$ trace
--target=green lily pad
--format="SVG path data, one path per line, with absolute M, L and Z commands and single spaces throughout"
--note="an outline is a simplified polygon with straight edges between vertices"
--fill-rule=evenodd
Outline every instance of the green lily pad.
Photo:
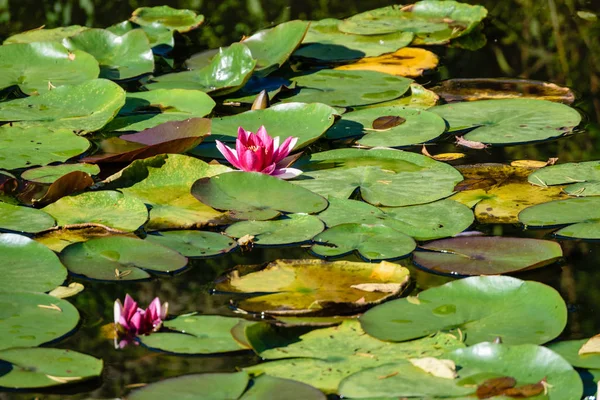
M 395 361 L 418 357 L 440 357 L 447 351 L 465 347 L 455 336 L 443 333 L 417 340 L 399 343 L 381 341 L 365 334 L 356 320 L 346 320 L 339 326 L 317 329 L 308 332 L 291 328 L 281 328 L 277 330 L 264 324 L 255 325 L 246 329 L 247 338 L 260 357 L 269 360 L 278 360 L 260 364 L 244 369 L 252 373 L 265 373 L 272 376 L 300 381 L 314 386 L 328 393 L 335 393 L 341 380 L 356 372 Z M 375 381 L 381 385 L 380 380 Z
M 4 261 L 0 267 L 0 292 L 13 291 L 47 292 L 61 285 L 67 277 L 67 271 L 54 253 L 45 246 L 24 236 L 4 232 L 0 237 L 0 251 Z
M 319 218 L 311 215 L 303 214 L 290 214 L 276 220 L 266 221 L 244 221 L 238 222 L 228 227 L 225 231 L 227 235 L 238 238 L 248 235 L 253 236 L 252 242 L 258 245 L 280 245 L 307 242 L 323 231 L 324 225 Z
M 246 83 L 253 71 L 256 64 L 249 49 L 243 44 L 239 43 L 235 43 L 227 48 L 220 50 L 218 54 L 214 57 L 209 65 L 199 70 L 172 73 L 153 78 L 151 83 L 144 86 L 149 90 L 162 89 L 192 89 L 215 94 L 224 94 L 233 92 L 240 88 Z
M 237 270 L 227 275 L 227 279 L 216 284 L 216 290 L 228 292 L 257 294 L 257 297 L 247 298 L 240 301 L 239 306 L 243 310 L 281 315 L 310 314 L 331 314 L 341 310 L 359 310 L 373 304 L 377 304 L 399 295 L 407 285 L 409 278 L 409 271 L 400 265 L 384 262 L 378 265 L 374 264 L 347 261 L 329 262 L 318 260 L 276 260 L 258 272 L 250 272 L 241 276 Z M 271 294 L 259 295 L 266 292 Z
M 4 44 L 24 43 L 45 42 L 59 42 L 63 39 L 77 34 L 89 28 L 78 25 L 70 25 L 72 26 L 60 27 L 51 29 L 39 28 L 34 29 L 19 33 L 11 36 L 4 41 Z
M 578 353 L 581 348 L 589 339 L 561 341 L 552 343 L 546 346 L 547 347 L 554 352 L 558 354 L 570 363 L 573 367 L 591 369 L 600 369 L 600 354 L 594 353 L 579 355 Z
M 328 203 L 326 199 L 304 188 L 274 177 L 256 172 L 247 172 L 235 171 L 197 180 L 192 187 L 192 195 L 206 205 L 222 210 L 229 210 L 240 213 L 234 214 L 241 219 L 270 219 L 276 217 L 280 212 L 299 213 L 316 213 L 326 208 Z M 249 218 L 253 216 L 257 218 Z
M 328 229 L 318 235 L 313 239 L 315 243 L 311 248 L 312 252 L 320 256 L 327 257 L 343 256 L 351 253 L 355 251 L 363 258 L 369 261 L 400 258 L 408 255 L 415 249 L 416 245 L 415 241 L 409 236 L 392 228 L 382 225 L 372 225 L 353 223 L 344 223 Z
M 89 29 L 63 40 L 63 45 L 72 51 L 76 49 L 87 52 L 96 58 L 100 66 L 100 77 L 113 80 L 129 79 L 144 74 L 151 73 L 154 69 L 154 59 L 148 38 L 143 30 L 133 30 L 123 35 L 117 35 L 107 30 L 101 29 Z
M 198 15 L 193 11 L 185 9 L 177 9 L 167 6 L 158 6 L 154 7 L 143 7 L 139 8 L 134 11 L 130 20 L 131 21 L 143 27 L 163 27 L 171 30 L 175 30 L 182 33 L 187 32 L 196 28 L 204 21 L 204 15 Z
M 313 73 L 291 78 L 302 89 L 295 95 L 284 100 L 303 103 L 320 102 L 332 106 L 347 107 L 372 104 L 394 99 L 403 95 L 409 88 L 412 80 L 374 71 L 343 71 L 326 69 Z
M 559 164 L 542 168 L 529 175 L 528 180 L 531 184 L 544 187 L 551 185 L 565 185 L 563 189 L 565 193 L 575 196 L 593 196 L 600 195 L 600 161 L 590 161 L 588 162 Z
M 299 45 L 303 39 L 307 31 L 309 22 L 296 20 L 282 23 L 270 29 L 260 31 L 242 41 L 251 51 L 253 58 L 257 60 L 256 69 L 255 73 L 259 76 L 265 76 L 281 67 L 281 66 L 289 57 Z
M 167 54 L 171 51 L 175 44 L 173 33 L 174 31 L 161 25 L 147 25 L 139 27 L 146 35 L 154 54 L 161 55 Z M 128 21 L 123 21 L 106 28 L 106 30 L 120 36 L 125 34 L 135 29 L 138 29 L 138 25 Z
M 328 130 L 326 134 L 327 139 L 337 139 L 350 137 L 363 136 L 358 141 L 359 145 L 371 147 L 405 147 L 430 141 L 442 135 L 447 127 L 444 120 L 435 114 L 426 111 L 400 107 L 377 107 L 343 114 L 342 118 Z M 398 125 L 387 129 L 375 129 L 373 125 L 374 121 L 382 117 L 399 117 L 405 121 Z
M 47 348 L 14 348 L 0 351 L 0 360 L 10 363 L 12 367 L 11 371 L 4 375 L 0 376 L 0 387 L 16 389 L 24 389 L 39 388 L 77 383 L 100 376 L 103 368 L 103 360 L 71 350 Z
M 151 348 L 173 353 L 182 354 L 211 354 L 233 352 L 243 350 L 247 350 L 247 348 L 241 345 L 232 337 L 231 330 L 242 320 L 238 318 L 233 318 L 216 315 L 195 315 L 191 316 L 180 316 L 172 320 L 164 322 L 163 326 L 172 330 L 181 332 L 182 333 L 161 332 L 153 333 L 150 335 L 141 337 L 142 343 Z
M 19 232 L 36 233 L 48 229 L 55 225 L 55 221 L 53 217 L 43 211 L 32 208 L 8 204 L 9 203 L 0 202 L 0 229 L 15 231 Z
M 79 84 L 97 78 L 100 72 L 97 60 L 86 52 L 77 50 L 72 52 L 59 43 L 53 42 L 38 42 L 34 43 L 13 44 L 0 46 L 0 68 L 2 75 L 0 79 L 0 89 L 14 85 L 18 85 L 21 91 L 28 95 L 43 94 L 51 89 L 50 83 L 55 87 Z
M 0 350 L 18 347 L 34 347 L 57 339 L 72 331 L 77 325 L 79 318 L 79 314 L 76 308 L 66 301 L 46 294 L 21 292 L 3 292 L 0 295 Z
M 337 62 L 355 60 L 366 57 L 378 56 L 385 53 L 393 52 L 410 44 L 414 37 L 413 32 L 396 32 L 391 34 L 366 36 L 346 34 L 338 30 L 338 25 L 341 21 L 332 17 L 318 21 L 311 21 L 307 34 L 302 42 L 303 46 L 294 52 L 294 56 L 318 60 L 324 62 Z
M 147 221 L 148 211 L 142 201 L 135 197 L 115 191 L 99 191 L 97 192 L 88 192 L 73 196 L 64 197 L 52 204 L 46 206 L 43 210 L 55 218 L 59 226 L 92 223 L 104 225 L 115 229 L 127 231 L 135 231 Z
M 66 247 L 60 254 L 61 260 L 72 273 L 83 275 L 92 279 L 118 281 L 129 281 L 146 279 L 150 277 L 146 270 L 155 272 L 170 273 L 175 272 L 185 267 L 187 263 L 187 259 L 175 251 L 160 245 L 135 238 L 122 236 L 108 236 L 89 240 L 85 242 L 75 243 Z
M 452 359 L 461 369 L 461 381 L 466 384 L 477 384 L 477 376 L 489 375 L 513 377 L 517 382 L 517 386 L 537 383 L 543 380 L 547 381 L 547 394 L 536 398 L 555 400 L 583 398 L 583 385 L 579 375 L 567 361 L 557 354 L 547 348 L 529 344 L 514 345 L 487 343 L 480 343 L 470 347 L 455 350 L 447 354 L 447 358 Z
M 21 178 L 33 182 L 46 184 L 50 184 L 62 177 L 74 171 L 79 171 L 87 173 L 89 175 L 96 175 L 100 173 L 100 169 L 96 164 L 76 163 L 74 164 L 65 164 L 28 169 L 21 174 Z
M 182 400 L 191 400 L 201 398 L 204 400 L 227 400 L 238 399 L 246 389 L 250 378 L 246 372 L 236 372 L 234 373 L 217 373 L 195 374 L 181 376 L 164 380 L 147 385 L 139 389 L 134 390 L 127 396 L 129 400 L 163 400 L 166 398 L 175 398 Z
M 183 120 L 196 117 L 203 117 L 211 112 L 216 103 L 206 93 L 195 90 L 175 89 L 158 89 L 149 92 L 127 93 L 125 105 L 120 110 L 118 115 L 105 127 L 105 131 L 140 131 L 151 128 L 166 122 Z
M 111 81 L 103 79 L 94 79 L 75 86 L 62 86 L 41 95 L 0 103 L 0 121 L 6 121 L 19 122 L 18 126 L 25 127 L 41 125 L 48 129 L 68 129 L 82 133 L 92 132 L 100 129 L 108 123 L 125 103 L 125 91 L 119 86 Z
M 364 106 L 353 107 L 353 110 L 357 111 L 371 108 L 384 107 L 390 107 L 397 106 L 418 109 L 428 109 L 436 105 L 439 100 L 439 96 L 434 92 L 423 87 L 423 86 L 413 82 L 410 86 L 410 91 L 401 97 L 393 100 Z
M 182 231 L 169 231 L 148 235 L 145 240 L 165 246 L 174 250 L 187 257 L 207 257 L 219 255 L 229 252 L 237 248 L 237 244 L 235 240 L 225 235 L 213 232 L 201 231 L 184 230 Z
M 470 277 L 425 290 L 419 294 L 417 298 L 405 298 L 392 301 L 369 310 L 360 318 L 363 328 L 369 334 L 382 340 L 403 341 L 425 336 L 440 330 L 460 329 L 465 336 L 465 342 L 469 345 L 485 341 L 492 341 L 499 336 L 505 344 L 545 343 L 559 335 L 566 325 L 567 310 L 564 300 L 553 288 L 534 281 L 523 281 L 515 278 L 503 276 L 485 276 L 483 277 Z
M 497 275 L 539 268 L 555 262 L 564 255 L 559 244 L 553 241 L 525 238 L 497 237 L 458 237 L 460 238 L 443 239 L 428 243 L 421 247 L 424 251 L 414 252 L 413 259 L 415 264 L 427 270 L 443 274 L 458 275 Z
M 350 149 L 341 149 L 311 154 L 307 165 L 297 164 L 297 166 L 305 171 L 294 183 L 321 195 L 348 199 L 358 188 L 363 199 L 374 205 L 403 206 L 427 203 L 446 197 L 453 193 L 454 186 L 462 180 L 462 175 L 455 169 L 449 165 L 418 154 L 390 149 L 374 149 L 370 150 Z
M 98 224 L 94 224 L 92 225 L 78 225 L 66 227 L 62 227 L 58 229 L 49 230 L 38 235 L 33 239 L 36 241 L 43 244 L 50 249 L 59 254 L 66 246 L 75 243 L 88 241 L 93 238 L 109 236 L 127 236 L 136 238 L 136 236 L 132 233 L 118 231 Z
M 259 400 L 268 399 L 303 400 L 326 400 L 326 396 L 322 392 L 315 388 L 310 386 L 293 380 L 278 378 L 263 374 L 255 378 L 251 387 L 250 387 L 239 400 Z
M 450 132 L 469 130 L 469 132 L 463 137 L 468 140 L 486 143 L 494 145 L 501 145 L 541 141 L 569 134 L 581 121 L 581 116 L 578 111 L 566 105 L 544 100 L 524 99 L 503 99 L 501 100 L 487 100 L 447 104 L 429 109 L 443 118 L 449 123 Z

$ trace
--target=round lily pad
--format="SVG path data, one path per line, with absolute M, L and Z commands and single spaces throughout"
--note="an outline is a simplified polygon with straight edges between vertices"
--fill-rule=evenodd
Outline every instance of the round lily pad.
M 134 11 L 130 20 L 136 24 L 145 27 L 162 27 L 180 32 L 187 32 L 198 27 L 204 20 L 204 15 L 198 15 L 191 10 L 185 9 L 176 9 L 166 6 L 146 7 L 138 8 Z
M 360 318 L 363 328 L 369 334 L 383 340 L 402 341 L 422 337 L 441 330 L 460 329 L 465 336 L 465 342 L 469 345 L 485 341 L 492 341 L 499 337 L 507 344 L 535 343 L 540 344 L 547 342 L 560 334 L 566 325 L 567 311 L 565 303 L 560 294 L 550 287 L 540 283 L 503 276 L 487 276 L 466 278 L 423 291 L 415 298 L 405 298 L 392 301 L 369 310 Z
M 372 225 L 352 223 L 346 223 L 330 228 L 314 237 L 315 245 L 311 246 L 311 251 L 320 256 L 326 257 L 343 256 L 355 251 L 363 258 L 370 261 L 405 257 L 411 253 L 416 247 L 415 241 L 409 236 L 392 228 L 382 225 Z
M 100 169 L 97 165 L 82 163 L 75 163 L 73 164 L 64 164 L 28 169 L 21 174 L 21 177 L 26 180 L 39 183 L 50 184 L 67 174 L 74 171 L 81 171 L 91 175 L 96 175 L 100 173 Z
M 55 218 L 59 226 L 89 223 L 96 223 L 120 230 L 129 231 L 135 231 L 147 221 L 148 213 L 145 204 L 137 198 L 115 191 L 99 191 L 97 192 L 88 192 L 73 196 L 64 197 L 52 204 L 46 206 L 43 210 Z
M 55 221 L 53 217 L 43 211 L 32 208 L 7 204 L 9 203 L 0 202 L 0 229 L 10 230 L 19 232 L 36 233 L 44 230 L 50 228 L 55 225 Z
M 47 294 L 19 292 L 9 292 L 1 291 L 0 296 L 0 350 L 18 347 L 35 347 L 62 337 L 74 329 L 79 321 L 79 313 L 75 307 L 65 300 Z
M 434 272 L 453 275 L 497 275 L 543 267 L 552 263 L 561 258 L 563 254 L 560 244 L 552 241 L 526 238 L 496 237 L 461 237 L 434 241 L 420 247 L 426 251 L 418 251 L 414 253 L 413 260 L 416 265 Z
M 531 184 L 544 187 L 550 185 L 566 185 L 562 189 L 565 193 L 575 196 L 591 196 L 600 195 L 600 161 L 590 161 L 588 162 L 559 164 L 542 168 L 529 175 L 528 180 Z
M 267 375 L 261 375 L 254 378 L 252 385 L 239 400 L 260 400 L 268 398 L 272 399 L 277 397 L 282 399 L 291 400 L 326 400 L 326 395 L 314 387 L 292 380 L 279 378 Z
M 165 246 L 174 250 L 187 257 L 207 257 L 219 255 L 229 252 L 237 248 L 237 244 L 235 240 L 225 235 L 213 232 L 203 231 L 183 230 L 185 231 L 169 231 L 148 235 L 145 240 Z
M 170 273 L 175 272 L 185 267 L 187 263 L 187 259 L 175 251 L 163 246 L 132 237 L 118 236 L 108 236 L 89 240 L 85 242 L 75 243 L 66 247 L 60 254 L 61 260 L 71 272 L 93 279 L 119 281 L 143 280 L 150 277 L 146 270 L 155 272 Z
M 0 266 L 0 293 L 7 290 L 16 291 L 47 292 L 61 285 L 67 277 L 67 271 L 53 252 L 45 246 L 27 237 L 15 234 L 3 233 L 0 237 L 0 251 L 4 261 Z
M 324 225 L 319 218 L 311 215 L 303 214 L 291 214 L 276 220 L 264 221 L 244 221 L 238 222 L 228 227 L 224 232 L 233 237 L 238 238 L 248 235 L 255 237 L 251 240 L 257 245 L 278 245 L 307 242 L 323 231 Z
M 581 348 L 589 339 L 583 339 L 579 340 L 571 340 L 554 342 L 546 346 L 547 347 L 554 352 L 558 354 L 570 363 L 573 367 L 591 369 L 600 369 L 600 354 L 596 353 L 585 354 L 579 355 L 578 353 Z
M 464 137 L 468 140 L 496 145 L 501 145 L 540 141 L 569 134 L 581 121 L 581 116 L 578 111 L 566 105 L 543 100 L 523 99 L 505 99 L 501 100 L 485 100 L 474 102 L 455 103 L 439 106 L 429 109 L 443 118 L 449 123 L 451 132 L 470 130 Z
M 12 368 L 8 373 L 0 376 L 0 388 L 24 389 L 39 388 L 69 384 L 78 383 L 88 379 L 99 377 L 102 371 L 103 364 L 102 360 L 91 356 L 70 350 L 47 348 L 14 348 L 0 351 L 0 360 L 10 363 Z
M 436 105 L 439 100 L 439 96 L 434 92 L 423 87 L 423 86 L 413 82 L 410 86 L 410 91 L 406 93 L 401 97 L 390 101 L 363 106 L 353 107 L 353 110 L 357 111 L 370 108 L 396 106 L 420 109 L 427 109 Z
M 71 25 L 64 27 L 59 27 L 50 29 L 40 28 L 30 30 L 13 35 L 6 39 L 2 44 L 24 43 L 45 42 L 57 42 L 67 37 L 75 35 L 89 28 L 78 25 Z
M 342 310 L 357 310 L 373 304 L 377 304 L 400 294 L 408 283 L 409 273 L 407 269 L 397 264 L 384 262 L 377 264 L 344 261 L 328 262 L 317 260 L 278 260 L 271 263 L 261 270 L 240 276 L 237 271 L 230 273 L 224 281 L 217 284 L 215 289 L 226 292 L 251 293 L 259 296 L 242 300 L 239 304 L 240 308 L 249 311 L 282 315 L 305 314 L 333 314 Z M 266 292 L 271 294 L 259 295 Z

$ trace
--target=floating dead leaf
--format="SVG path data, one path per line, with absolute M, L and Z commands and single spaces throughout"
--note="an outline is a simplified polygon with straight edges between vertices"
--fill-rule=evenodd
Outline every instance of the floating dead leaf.
M 600 333 L 599 335 L 595 335 L 582 345 L 578 352 L 579 355 L 591 354 L 600 353 Z
M 22 203 L 39 207 L 53 203 L 63 197 L 80 192 L 94 184 L 92 177 L 88 173 L 81 171 L 72 171 L 59 178 L 51 184 L 40 183 L 36 182 L 26 182 L 17 197 Z
M 372 272 L 370 276 L 371 279 L 375 279 L 386 280 L 392 278 L 397 272 L 398 264 L 386 261 L 382 261 L 374 267 Z
M 484 149 L 488 147 L 490 146 L 481 142 L 473 141 L 468 140 L 461 136 L 456 136 L 456 144 L 460 146 L 469 148 L 474 149 Z
M 100 224 L 90 223 L 85 224 L 68 225 L 60 227 L 54 227 L 42 232 L 38 233 L 34 239 L 38 242 L 43 244 L 55 252 L 61 252 L 67 246 L 73 243 L 81 242 L 89 240 L 93 238 L 109 236 L 122 236 L 137 237 L 129 232 L 125 232 L 110 228 Z
M 50 305 L 38 305 L 39 308 L 41 308 L 53 310 L 57 311 L 62 312 L 62 309 L 58 306 L 55 304 L 51 303 Z
M 362 284 L 352 285 L 351 288 L 369 292 L 393 293 L 397 292 L 401 289 L 403 285 L 401 284 L 388 283 L 384 284 L 374 283 L 368 284 Z
M 476 393 L 478 399 L 485 399 L 500 395 L 502 395 L 506 389 L 510 389 L 516 386 L 516 380 L 511 377 L 499 377 L 497 378 L 488 379 L 478 386 Z
M 387 130 L 402 124 L 407 120 L 399 116 L 381 116 L 374 120 L 372 124 L 372 128 L 376 130 Z
M 131 270 L 127 270 L 121 271 L 119 269 L 115 269 L 115 276 L 118 280 L 119 279 L 123 278 L 131 274 L 132 272 Z
M 435 160 L 445 162 L 452 161 L 466 157 L 467 156 L 463 153 L 443 153 L 435 155 L 431 155 L 428 151 L 425 145 L 423 145 L 422 148 L 421 153 L 426 156 Z
M 61 377 L 49 375 L 46 375 L 46 377 L 50 379 L 59 383 L 67 383 L 75 381 L 80 380 L 83 378 L 81 377 Z
M 373 57 L 366 57 L 354 63 L 337 67 L 334 69 L 341 70 L 367 70 L 376 71 L 399 76 L 414 77 L 422 76 L 426 71 L 436 68 L 439 62 L 439 58 L 433 53 L 425 49 L 405 47 L 395 52 Z
M 245 235 L 237 239 L 237 242 L 240 247 L 242 251 L 246 251 L 252 249 L 254 242 L 254 240 L 255 236 L 248 234 Z
M 439 359 L 432 357 L 426 357 L 420 358 L 408 359 L 413 365 L 421 369 L 434 376 L 447 379 L 454 379 L 457 377 L 456 368 L 454 361 L 446 359 Z
M 511 162 L 510 165 L 516 167 L 522 167 L 536 169 L 542 168 L 546 166 L 553 165 L 557 162 L 558 158 L 550 158 L 546 161 L 528 160 L 516 160 Z
M 73 282 L 67 286 L 60 286 L 54 289 L 47 294 L 59 298 L 67 298 L 75 295 L 79 293 L 84 290 L 84 286 L 80 283 L 76 282 Z
M 536 396 L 546 392 L 546 386 L 541 382 L 537 382 L 539 383 L 525 385 L 518 387 L 510 388 L 505 390 L 502 394 L 509 397 L 516 398 L 526 398 Z

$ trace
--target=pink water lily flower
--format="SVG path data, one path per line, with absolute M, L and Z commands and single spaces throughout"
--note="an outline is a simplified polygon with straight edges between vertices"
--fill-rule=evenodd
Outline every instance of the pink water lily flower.
M 277 177 L 283 179 L 290 179 L 301 174 L 300 170 L 286 167 L 293 161 L 293 156 L 287 157 L 297 142 L 298 138 L 294 137 L 288 137 L 280 146 L 278 137 L 273 138 L 269 136 L 264 126 L 260 126 L 256 134 L 239 127 L 235 150 L 229 147 L 217 140 L 216 143 L 218 149 L 229 162 L 236 168 L 243 171 L 252 172 L 259 172 Z
M 122 348 L 131 343 L 136 343 L 135 337 L 156 331 L 161 327 L 163 320 L 167 317 L 168 303 L 161 304 L 160 299 L 157 297 L 152 301 L 146 310 L 139 307 L 132 297 L 127 294 L 123 305 L 118 298 L 114 304 L 114 318 L 116 334 L 115 341 L 116 346 Z

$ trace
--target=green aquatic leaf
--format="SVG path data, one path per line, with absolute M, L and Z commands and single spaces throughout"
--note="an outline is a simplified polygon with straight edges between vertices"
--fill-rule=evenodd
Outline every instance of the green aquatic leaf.
M 228 227 L 224 232 L 228 235 L 237 238 L 243 237 L 247 235 L 253 236 L 252 242 L 257 245 L 280 245 L 307 242 L 324 230 L 324 225 L 319 218 L 306 214 L 290 214 L 279 219 L 267 221 L 240 221 Z
M 423 86 L 414 82 L 410 84 L 410 91 L 406 93 L 401 97 L 393 100 L 364 106 L 353 107 L 353 111 L 357 111 L 371 108 L 384 107 L 392 107 L 397 106 L 418 109 L 428 109 L 436 105 L 439 100 L 439 96 L 434 92 L 423 87 Z
M 168 54 L 174 46 L 175 42 L 173 33 L 174 31 L 159 24 L 157 25 L 148 25 L 138 27 L 147 35 L 149 43 L 152 48 L 154 53 L 158 55 Z M 131 21 L 123 21 L 106 28 L 106 30 L 115 34 L 121 36 L 133 30 L 138 28 L 137 24 L 134 25 Z
M 239 400 L 260 400 L 268 398 L 272 399 L 276 398 L 290 400 L 326 400 L 326 396 L 319 390 L 310 386 L 293 380 L 278 378 L 263 374 L 253 379 L 253 384 Z
M 71 26 L 52 28 L 53 29 L 38 28 L 19 33 L 11 36 L 6 39 L 3 44 L 25 43 L 44 42 L 59 42 L 63 39 L 77 34 L 89 28 L 78 25 L 69 25 Z
M 205 231 L 182 230 L 184 231 L 169 231 L 148 235 L 145 240 L 165 246 L 174 250 L 187 257 L 209 257 L 227 253 L 237 248 L 237 244 L 235 240 L 223 234 Z
M 382 340 L 403 341 L 425 336 L 441 330 L 460 329 L 465 336 L 465 342 L 470 345 L 484 341 L 492 341 L 499 337 L 506 344 L 536 343 L 540 344 L 550 341 L 560 334 L 566 325 L 567 311 L 565 303 L 558 292 L 546 285 L 532 281 L 527 281 L 505 276 L 482 276 L 465 278 L 423 291 L 415 298 L 398 299 L 370 309 L 360 319 L 363 328 L 369 334 Z
M 53 217 L 43 211 L 28 207 L 26 207 L 0 202 L 0 229 L 20 232 L 35 233 L 48 229 L 55 225 L 55 221 Z
M 84 172 L 90 175 L 96 175 L 100 173 L 100 169 L 97 165 L 82 163 L 76 163 L 72 164 L 66 164 L 47 166 L 36 168 L 32 168 L 25 171 L 21 174 L 21 178 L 32 182 L 50 184 L 62 177 L 74 171 L 79 171 Z
M 193 11 L 185 9 L 176 9 L 166 6 L 145 7 L 137 8 L 134 12 L 129 20 L 143 27 L 163 27 L 171 30 L 175 30 L 182 33 L 187 32 L 196 28 L 204 21 L 204 15 L 198 15 Z
M 593 196 L 600 195 L 600 161 L 587 161 L 589 162 L 570 163 L 548 166 L 538 170 L 529 175 L 528 180 L 533 185 L 545 187 L 549 185 L 565 185 L 562 189 L 565 193 L 575 196 Z
M 558 354 L 570 363 L 573 367 L 591 369 L 600 369 L 600 354 L 596 353 L 592 353 L 579 355 L 578 353 L 581 348 L 590 338 L 577 340 L 570 340 L 554 342 L 547 345 L 549 349 Z

